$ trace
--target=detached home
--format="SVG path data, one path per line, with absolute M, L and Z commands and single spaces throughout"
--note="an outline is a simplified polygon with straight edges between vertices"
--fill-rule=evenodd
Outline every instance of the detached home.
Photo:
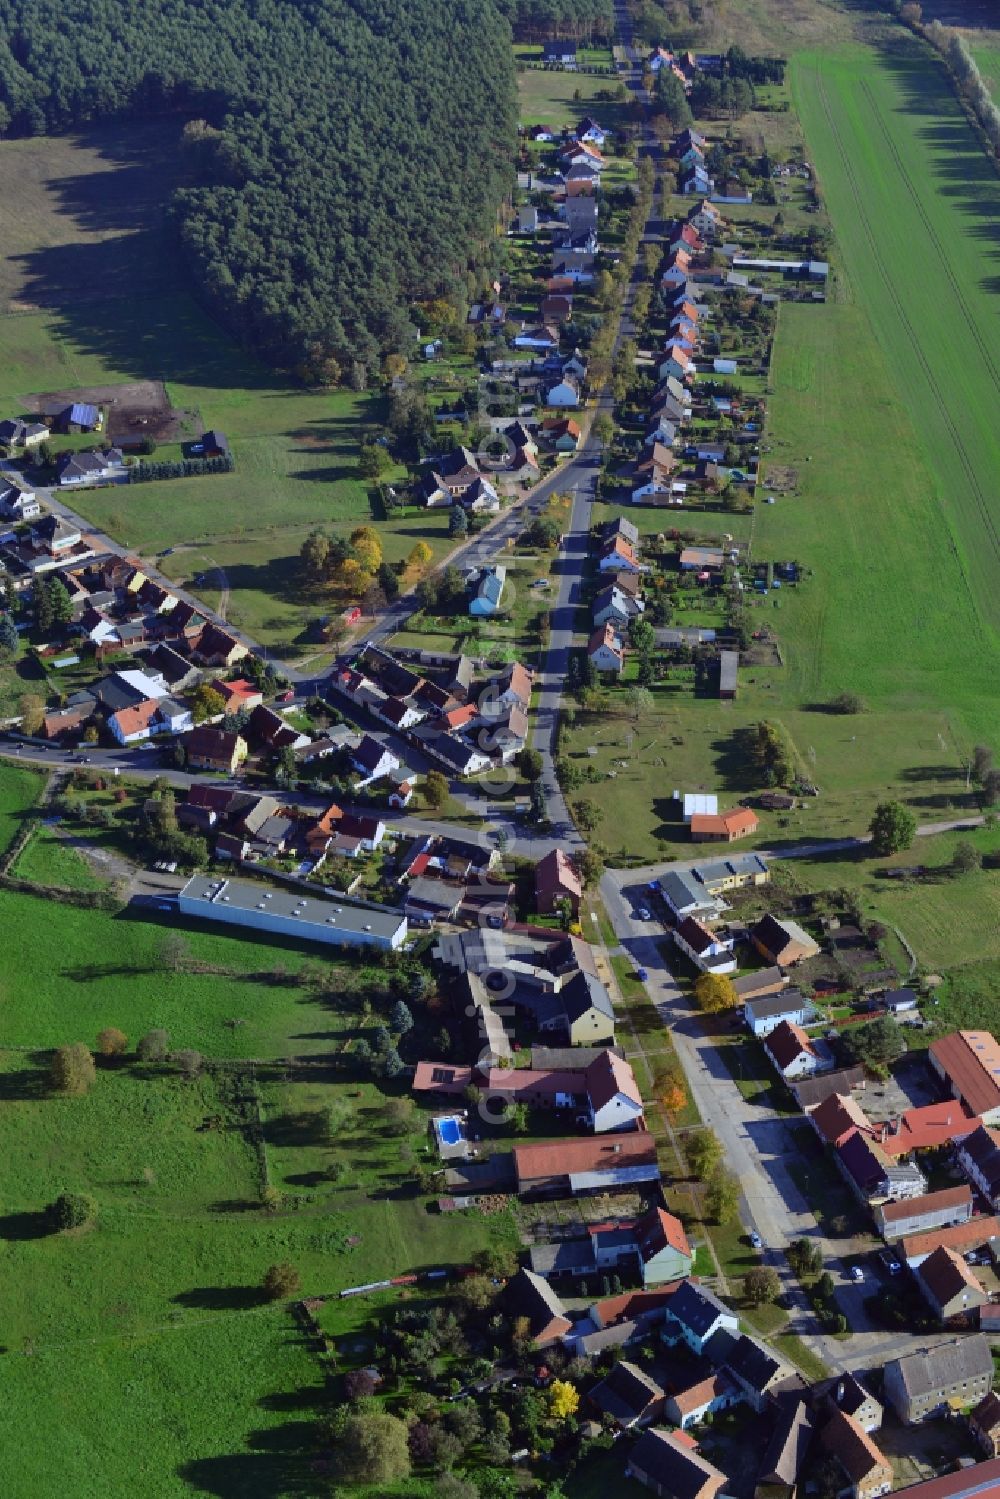
M 633 1478 L 661 1499 L 714 1499 L 726 1482 L 724 1475 L 694 1451 L 689 1438 L 651 1427 L 630 1450 L 625 1471 L 627 1477 Z
M 820 951 L 819 945 L 796 922 L 786 919 L 780 919 L 768 914 L 755 923 L 749 933 L 752 944 L 765 960 L 784 969 L 817 956 Z
M 782 986 L 787 984 L 787 977 L 776 969 L 761 972 L 736 981 L 737 994 L 745 992 L 740 986 L 754 980 L 762 987 L 768 986 L 762 997 L 747 999 L 744 1004 L 744 1018 L 754 1037 L 765 1038 L 783 1022 L 799 1026 L 811 1023 L 816 1017 L 814 1006 L 798 989 L 788 989 L 771 992 L 770 986 L 775 983 Z
M 990 1392 L 993 1378 L 993 1363 L 989 1341 L 980 1335 L 954 1339 L 886 1363 L 884 1374 L 885 1397 L 903 1423 L 913 1424 L 951 1409 L 956 1410 L 978 1403 Z
M 819 1048 L 799 1025 L 784 1020 L 765 1038 L 764 1047 L 772 1063 L 783 1078 L 787 1080 L 809 1075 L 824 1070 L 830 1066 L 829 1054 Z
M 603 626 L 594 631 L 588 642 L 587 651 L 588 658 L 596 670 L 620 675 L 624 666 L 624 653 L 621 641 L 616 632 L 614 623 L 608 618 Z

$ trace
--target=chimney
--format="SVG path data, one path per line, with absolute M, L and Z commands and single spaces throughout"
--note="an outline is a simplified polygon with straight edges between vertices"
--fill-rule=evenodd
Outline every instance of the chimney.
M 620 1153 L 621 1148 L 620 1143 L 615 1142 L 612 1147 L 613 1153 L 617 1154 Z
M 845 1385 L 843 1381 L 840 1381 L 837 1386 L 836 1393 L 836 1402 L 839 1406 L 843 1401 L 845 1390 Z

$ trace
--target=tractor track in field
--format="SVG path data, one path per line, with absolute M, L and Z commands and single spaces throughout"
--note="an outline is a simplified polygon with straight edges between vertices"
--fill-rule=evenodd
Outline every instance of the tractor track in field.
M 1000 396 L 1000 370 L 989 349 L 966 302 L 958 280 L 936 230 L 919 197 L 896 144 L 887 128 L 869 84 L 862 81 L 860 86 L 901 180 L 926 231 L 930 240 L 938 254 L 945 277 L 953 291 L 964 320 L 990 374 L 996 391 Z
M 842 162 L 849 187 L 854 198 L 859 220 L 869 244 L 871 256 L 882 280 L 889 300 L 895 311 L 911 345 L 915 359 L 923 372 L 936 401 L 960 462 L 976 500 L 984 530 L 996 557 L 1000 562 L 1000 533 L 959 430 L 949 412 L 940 387 L 911 320 L 881 253 L 878 239 L 867 213 L 853 164 L 834 116 L 823 81 L 817 73 L 816 88 L 829 128 Z

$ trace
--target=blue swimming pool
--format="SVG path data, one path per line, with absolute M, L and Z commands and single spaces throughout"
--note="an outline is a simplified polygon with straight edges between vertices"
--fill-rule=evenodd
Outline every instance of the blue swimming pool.
M 449 1117 L 437 1120 L 437 1129 L 440 1140 L 444 1145 L 453 1146 L 459 1144 L 462 1138 L 461 1122 L 457 1118 Z

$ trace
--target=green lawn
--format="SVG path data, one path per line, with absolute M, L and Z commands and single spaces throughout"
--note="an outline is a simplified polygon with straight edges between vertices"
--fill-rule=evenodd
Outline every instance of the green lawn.
M 1000 437 L 995 420 L 1000 374 L 995 355 L 1000 324 L 1000 290 L 984 264 L 978 223 L 1000 212 L 1000 180 L 967 125 L 941 65 L 901 31 L 891 57 L 868 50 L 798 57 L 792 68 L 793 93 L 839 239 L 848 287 L 857 309 L 845 339 L 809 344 L 776 371 L 776 386 L 812 392 L 813 432 L 837 443 L 845 466 L 829 477 L 842 491 L 840 506 L 825 505 L 825 541 L 836 538 L 828 580 L 835 598 L 825 608 L 819 655 L 836 652 L 853 671 L 851 685 L 891 700 L 917 696 L 961 714 L 970 733 L 996 730 L 996 702 L 987 685 L 1000 617 L 995 571 L 1000 553 Z M 806 446 L 815 466 L 830 468 L 831 448 L 821 441 Z M 853 394 L 834 397 L 832 422 L 815 396 L 846 385 Z M 947 186 L 957 172 L 964 187 L 960 198 Z M 795 431 L 786 434 L 801 462 Z
M 0 852 L 8 848 L 18 833 L 26 817 L 35 806 L 45 786 L 46 778 L 44 772 L 6 762 L 0 768 Z
M 278 1056 L 324 1052 L 352 1027 L 347 1008 L 353 992 L 382 979 L 359 965 L 330 965 L 326 958 L 277 941 L 244 939 L 181 927 L 192 958 L 226 970 L 225 974 L 173 972 L 164 959 L 164 938 L 178 928 L 141 919 L 127 910 L 116 914 L 53 904 L 40 898 L 0 891 L 0 915 L 7 935 L 0 951 L 0 980 L 6 1045 L 44 1047 L 80 1040 L 90 1043 L 102 1027 L 116 1024 L 135 1040 L 147 1029 L 161 1025 L 170 1031 L 175 1047 L 194 1047 L 212 1056 Z M 341 1010 L 294 980 L 306 960 L 344 987 Z
M 107 884 L 84 854 L 52 828 L 43 826 L 39 828 L 26 847 L 18 856 L 12 872 L 16 877 L 45 885 L 88 891 L 103 889 Z
M 605 128 L 614 128 L 620 112 L 620 104 L 594 98 L 599 93 L 617 88 L 615 78 L 552 70 L 526 69 L 518 73 L 518 82 L 520 118 L 526 125 L 541 124 L 561 129 L 573 125 L 588 113 L 594 113 Z

